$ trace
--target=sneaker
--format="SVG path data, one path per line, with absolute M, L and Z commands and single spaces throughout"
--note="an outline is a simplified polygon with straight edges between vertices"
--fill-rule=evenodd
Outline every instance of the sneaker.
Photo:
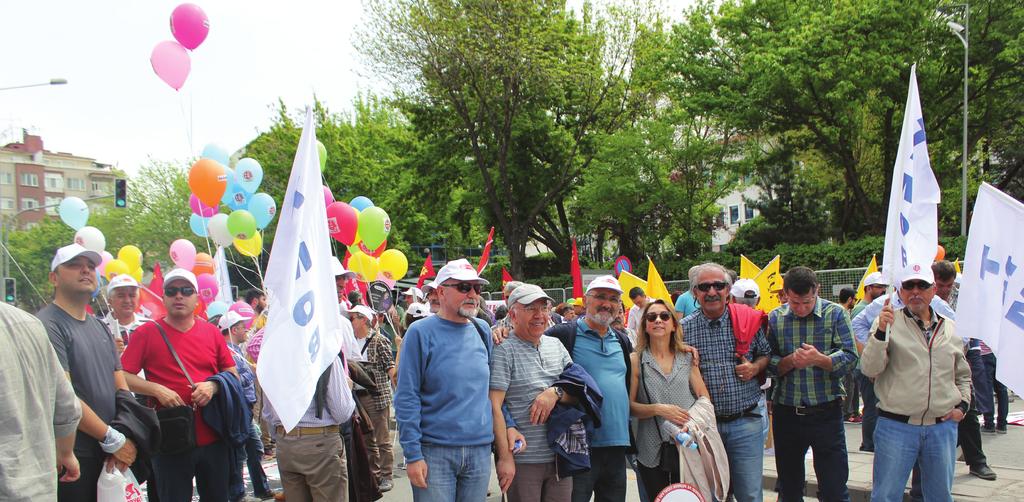
M 1000 434 L 1007 434 L 1007 428 L 1006 424 L 1001 426 L 996 426 L 995 431 L 995 433 Z
M 393 489 L 393 484 L 392 480 L 388 479 L 383 479 L 379 484 L 378 488 L 380 492 L 387 492 Z
M 864 421 L 863 420 L 862 416 L 854 416 L 850 421 L 853 423 L 861 423 Z
M 981 431 L 982 433 L 991 434 L 995 434 L 996 430 L 994 426 L 990 424 L 986 424 L 981 427 Z
M 970 474 L 975 476 L 981 479 L 986 480 L 993 481 L 997 479 L 996 473 L 986 464 L 982 464 L 970 467 Z

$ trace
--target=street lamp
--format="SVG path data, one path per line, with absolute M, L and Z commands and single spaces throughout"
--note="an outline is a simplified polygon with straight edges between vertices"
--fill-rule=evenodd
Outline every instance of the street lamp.
M 964 63 L 963 91 L 962 162 L 962 197 L 961 220 L 961 235 L 966 237 L 967 229 L 967 198 L 968 194 L 967 179 L 968 133 L 968 69 L 969 47 L 969 4 L 964 3 L 962 6 L 964 14 L 964 24 L 962 25 L 954 21 L 947 21 L 947 26 L 951 31 L 962 43 L 964 47 Z M 939 12 L 944 13 L 941 8 Z
M 45 86 L 58 85 L 64 85 L 68 83 L 66 79 L 62 78 L 53 78 L 46 82 L 32 84 L 20 85 L 0 88 L 0 91 L 3 91 L 17 89 L 33 87 Z

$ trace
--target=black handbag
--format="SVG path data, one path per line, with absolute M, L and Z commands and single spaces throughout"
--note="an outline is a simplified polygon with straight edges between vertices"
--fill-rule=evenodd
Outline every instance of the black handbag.
M 189 452 L 197 446 L 194 419 L 195 411 L 192 406 L 182 405 L 156 410 L 161 430 L 161 440 L 158 451 L 161 455 L 174 455 Z M 171 353 L 191 387 L 195 386 L 179 357 L 169 340 L 165 331 L 159 323 L 154 321 L 153 323 L 157 328 Z
M 661 427 L 658 424 L 658 415 L 652 417 L 655 422 L 659 438 L 663 441 L 660 443 L 659 464 L 658 469 L 670 473 L 677 475 L 680 471 L 678 448 L 673 440 L 667 443 L 662 435 Z M 648 404 L 653 404 L 644 376 L 644 366 L 641 362 L 639 365 L 639 378 L 647 398 Z M 637 357 L 642 358 L 642 354 Z

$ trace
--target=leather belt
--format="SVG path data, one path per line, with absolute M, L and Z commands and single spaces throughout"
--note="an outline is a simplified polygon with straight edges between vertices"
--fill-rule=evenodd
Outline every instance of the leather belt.
M 751 417 L 761 418 L 760 413 L 752 413 L 759 405 L 756 403 L 738 413 L 722 415 L 716 415 L 716 422 L 721 423 L 726 423 L 734 421 L 740 418 Z
M 897 421 L 903 423 L 909 423 L 910 416 L 897 414 L 885 411 L 879 408 L 877 408 L 878 416 L 887 418 L 891 420 Z M 943 421 L 942 417 L 936 417 L 934 423 L 937 424 L 942 423 Z
M 278 435 L 293 437 L 311 436 L 316 435 L 336 434 L 340 433 L 340 427 L 337 425 L 318 427 L 297 427 L 290 431 L 286 432 L 282 426 L 278 425 L 276 429 Z
M 810 406 L 793 406 L 778 404 L 776 406 L 793 410 L 794 414 L 801 416 L 813 415 L 830 410 L 838 406 L 841 400 L 837 399 L 826 403 Z

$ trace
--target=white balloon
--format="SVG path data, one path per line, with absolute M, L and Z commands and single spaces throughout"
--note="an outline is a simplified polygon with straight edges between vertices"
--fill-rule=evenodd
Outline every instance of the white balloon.
M 228 215 L 223 213 L 219 213 L 210 218 L 208 225 L 208 231 L 211 238 L 220 246 L 228 246 L 232 245 L 234 241 L 234 237 L 228 229 L 227 225 Z
M 90 226 L 84 226 L 77 231 L 74 237 L 74 242 L 90 250 L 101 254 L 105 249 L 106 242 L 103 233 L 97 228 Z

